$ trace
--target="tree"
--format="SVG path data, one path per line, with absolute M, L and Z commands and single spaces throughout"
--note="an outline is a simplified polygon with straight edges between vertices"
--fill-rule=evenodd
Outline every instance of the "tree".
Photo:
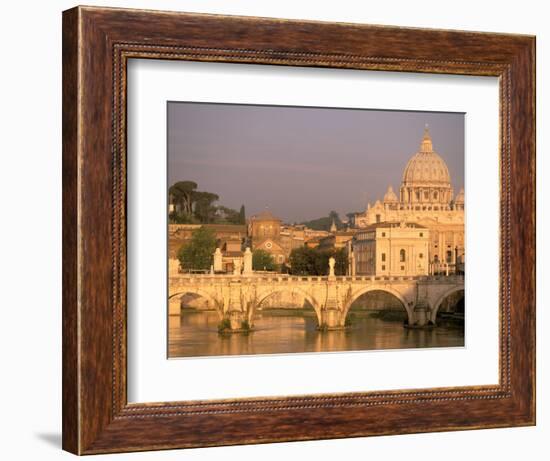
M 333 221 L 338 229 L 342 228 L 343 224 L 337 212 L 333 210 L 329 212 L 328 216 L 308 221 L 301 223 L 314 230 L 322 230 L 329 231 Z
M 262 270 L 273 271 L 277 269 L 275 261 L 272 255 L 266 251 L 261 249 L 254 249 L 252 256 L 252 264 L 253 270 L 261 271 Z
M 216 209 L 213 205 L 215 201 L 219 200 L 219 196 L 216 194 L 208 192 L 193 192 L 193 199 L 195 203 L 195 211 L 194 209 L 195 217 L 202 223 L 208 223 L 213 222 Z
M 348 270 L 348 253 L 346 247 L 335 250 L 334 249 L 333 256 L 335 259 L 335 275 L 346 275 Z
M 335 275 L 346 275 L 348 267 L 348 261 L 347 250 L 344 248 L 333 250 L 323 251 L 306 247 L 302 247 L 292 250 L 290 257 L 291 273 L 295 275 L 302 275 L 325 276 L 329 274 L 329 257 L 335 257 Z
M 197 183 L 190 181 L 179 181 L 170 186 L 169 193 L 172 195 L 174 202 L 180 205 L 182 213 L 189 216 L 192 214 L 193 197 L 193 193 L 197 187 Z
M 316 249 L 314 251 L 315 273 L 311 275 L 316 275 L 323 276 L 328 275 L 329 271 L 329 257 L 333 256 L 333 252 L 329 250 L 330 251 L 321 251 Z
M 216 221 L 227 222 L 233 224 L 240 224 L 240 219 L 239 212 L 233 209 L 219 205 L 216 210 Z
M 289 260 L 291 268 L 291 273 L 297 275 L 316 275 L 316 266 L 315 262 L 316 256 L 316 252 L 314 249 L 307 247 L 300 247 L 292 250 L 290 254 Z
M 196 221 L 193 217 L 193 216 L 180 213 L 174 211 L 169 214 L 169 219 L 170 223 L 175 224 L 191 224 L 196 223 Z
M 171 203 L 176 205 L 175 210 L 169 213 L 169 217 L 170 223 L 182 224 L 199 223 L 228 223 L 238 225 L 242 225 L 246 224 L 245 208 L 242 204 L 239 211 L 220 205 L 216 206 L 215 204 L 220 198 L 217 194 L 206 191 L 197 191 L 197 182 L 189 181 L 177 181 L 169 189 Z
M 239 213 L 239 224 L 246 224 L 245 206 L 242 204 Z
M 189 243 L 182 246 L 179 250 L 177 255 L 182 268 L 190 270 L 209 270 L 213 261 L 213 254 L 216 248 L 216 242 L 215 233 L 210 229 L 201 227 L 193 232 Z

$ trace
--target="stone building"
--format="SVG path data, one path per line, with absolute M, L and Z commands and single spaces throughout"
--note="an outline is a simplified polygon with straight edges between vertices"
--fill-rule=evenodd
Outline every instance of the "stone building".
M 372 224 L 360 230 L 353 239 L 351 259 L 353 264 L 351 270 L 353 275 L 382 276 L 408 276 L 429 275 L 430 265 L 428 257 L 429 251 L 429 229 L 416 223 L 393 223 L 388 222 Z
M 317 239 L 325 237 L 331 234 L 329 233 L 331 232 L 324 230 L 318 230 L 309 228 L 303 225 L 298 226 L 303 227 L 304 231 L 304 235 L 305 241 L 307 241 L 311 239 Z
M 280 233 L 280 244 L 285 253 L 285 260 L 287 260 L 291 253 L 293 249 L 300 248 L 304 246 L 305 242 L 305 226 L 301 225 L 291 226 L 293 225 L 282 225 Z
M 329 235 L 325 237 L 320 239 L 318 245 L 318 249 L 322 251 L 332 250 L 344 248 L 346 247 L 348 242 L 352 239 L 356 232 L 352 229 L 344 231 L 335 231 Z
M 356 228 L 364 229 L 376 223 L 413 223 L 426 227 L 430 232 L 428 258 L 430 269 L 433 273 L 463 272 L 465 260 L 464 213 L 464 192 L 462 188 L 455 197 L 451 184 L 451 178 L 448 167 L 442 157 L 434 151 L 432 139 L 426 126 L 419 151 L 410 158 L 404 170 L 398 197 L 390 184 L 382 200 L 377 200 L 372 206 L 369 202 L 365 211 L 354 215 L 353 223 Z
M 293 249 L 303 247 L 306 241 L 310 236 L 309 229 L 302 225 L 291 225 L 283 224 L 281 219 L 275 216 L 267 210 L 250 218 L 248 224 L 248 232 L 253 250 L 257 249 L 261 249 L 269 253 L 273 256 L 275 263 L 280 265 L 288 262 L 289 256 Z
M 244 252 L 242 248 L 242 243 L 241 239 L 229 239 L 224 242 L 217 249 L 222 256 L 218 263 L 215 258 L 213 270 L 216 272 L 221 272 L 230 273 L 234 272 L 236 266 L 242 267 Z
M 266 239 L 279 240 L 280 236 L 282 222 L 280 218 L 275 217 L 270 211 L 266 210 L 256 215 L 250 217 L 248 224 L 248 233 L 252 241 L 252 244 L 256 246 Z

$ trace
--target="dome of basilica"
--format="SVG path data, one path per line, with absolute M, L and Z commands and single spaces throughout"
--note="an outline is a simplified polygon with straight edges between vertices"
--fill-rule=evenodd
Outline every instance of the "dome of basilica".
M 409 161 L 406 166 L 403 175 L 402 183 L 404 187 L 413 186 L 450 187 L 450 176 L 448 168 L 445 162 L 433 149 L 432 141 L 427 127 L 426 126 L 420 149 Z

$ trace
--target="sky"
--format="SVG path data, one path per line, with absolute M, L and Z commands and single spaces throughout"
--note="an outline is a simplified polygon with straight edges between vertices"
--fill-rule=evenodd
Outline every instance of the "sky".
M 389 184 L 398 193 L 404 169 L 408 161 L 419 149 L 425 125 L 428 124 L 435 150 L 448 165 L 455 194 L 464 186 L 464 113 L 455 113 L 302 107 L 213 104 L 187 102 L 168 102 L 168 186 L 179 180 L 192 180 L 198 184 L 198 190 L 216 193 L 220 198 L 218 204 L 238 210 L 243 203 L 248 217 L 267 209 L 287 223 L 301 222 L 325 216 L 333 209 L 345 218 L 346 213 L 365 210 L 367 204 L 383 197 Z

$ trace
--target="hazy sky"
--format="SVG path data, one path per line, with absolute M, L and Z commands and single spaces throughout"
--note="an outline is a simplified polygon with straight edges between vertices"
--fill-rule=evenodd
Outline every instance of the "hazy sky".
M 398 194 L 404 168 L 410 157 L 419 150 L 425 124 L 429 125 L 435 151 L 447 162 L 455 195 L 464 184 L 464 113 L 452 113 L 261 106 L 170 102 L 168 106 L 168 186 L 179 180 L 191 180 L 198 183 L 198 190 L 213 192 L 220 196 L 219 204 L 236 209 L 245 204 L 247 217 L 267 208 L 286 222 L 299 222 L 324 216 L 335 209 L 343 218 L 347 212 L 364 210 L 366 204 L 382 197 L 390 183 Z

